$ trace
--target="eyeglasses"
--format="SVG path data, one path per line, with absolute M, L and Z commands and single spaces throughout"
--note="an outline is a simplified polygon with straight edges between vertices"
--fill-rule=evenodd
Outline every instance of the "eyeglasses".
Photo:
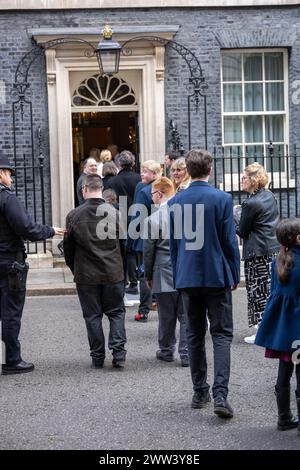
M 157 191 L 151 192 L 151 196 L 152 196 L 157 193 L 161 191 L 158 190 Z

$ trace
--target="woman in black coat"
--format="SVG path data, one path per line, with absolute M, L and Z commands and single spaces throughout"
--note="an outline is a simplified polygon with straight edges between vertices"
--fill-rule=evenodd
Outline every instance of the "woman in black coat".
M 242 206 L 235 206 L 235 220 L 237 225 L 236 232 L 243 240 L 243 255 L 248 305 L 248 318 L 249 328 L 254 326 L 257 328 L 261 320 L 270 292 L 270 286 L 271 266 L 273 258 L 279 251 L 279 246 L 275 233 L 279 218 L 277 203 L 273 193 L 266 188 L 269 178 L 263 166 L 256 162 L 246 167 L 242 178 L 242 189 L 248 193 L 248 197 L 242 204 Z M 249 344 L 254 344 L 256 334 L 245 338 L 245 342 Z

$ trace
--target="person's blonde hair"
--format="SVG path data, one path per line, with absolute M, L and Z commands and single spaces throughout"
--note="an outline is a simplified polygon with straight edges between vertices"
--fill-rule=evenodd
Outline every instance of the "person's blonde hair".
M 104 162 L 108 162 L 112 160 L 112 155 L 110 151 L 111 150 L 106 149 L 104 150 L 102 150 L 100 154 L 100 158 L 101 162 L 106 163 Z
M 171 168 L 171 175 L 172 181 L 174 188 L 175 191 L 182 186 L 183 187 L 188 186 L 190 181 L 190 176 L 187 170 L 186 161 L 184 157 L 182 157 L 177 159 L 172 163 Z M 172 171 L 178 169 L 185 169 L 186 171 L 186 173 L 183 180 L 180 184 L 181 185 L 177 186 L 174 180 L 172 175 Z
M 147 160 L 141 164 L 141 169 L 145 168 L 150 171 L 151 171 L 157 175 L 160 175 L 162 171 L 162 169 L 160 163 L 154 160 Z
M 255 162 L 245 167 L 244 171 L 249 178 L 252 185 L 255 189 L 259 189 L 263 188 L 268 184 L 269 178 L 269 177 L 265 169 L 262 165 L 257 162 Z
M 152 184 L 152 191 L 159 191 L 168 197 L 169 197 L 173 196 L 175 192 L 174 189 L 172 181 L 168 178 L 164 176 L 155 180 Z
M 171 166 L 171 170 L 174 169 L 186 169 L 186 161 L 184 157 L 180 157 L 182 158 L 176 158 L 178 159 L 174 160 Z

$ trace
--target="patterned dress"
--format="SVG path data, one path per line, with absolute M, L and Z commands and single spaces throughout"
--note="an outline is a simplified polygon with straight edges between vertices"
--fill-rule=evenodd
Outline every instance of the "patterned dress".
M 264 255 L 266 256 L 259 256 L 247 259 L 246 258 L 244 263 L 245 279 L 247 293 L 248 309 L 248 321 L 249 327 L 259 324 L 266 306 L 267 300 L 270 294 L 271 272 L 271 268 L 274 255 L 272 256 Z
M 249 327 L 257 325 L 261 322 L 262 316 L 266 306 L 267 300 L 270 294 L 270 281 L 272 261 L 279 250 L 279 246 L 275 233 L 276 227 L 279 217 L 277 205 L 275 197 L 270 191 L 260 188 L 248 196 L 241 206 L 237 206 L 234 211 L 234 216 L 237 234 L 243 238 L 243 253 L 245 276 L 245 280 L 248 304 L 248 321 Z

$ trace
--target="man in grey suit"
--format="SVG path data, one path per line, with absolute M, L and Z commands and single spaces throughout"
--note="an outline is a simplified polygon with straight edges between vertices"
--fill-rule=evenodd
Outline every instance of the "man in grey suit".
M 176 341 L 176 324 L 178 319 L 180 323 L 180 335 L 178 349 L 181 360 L 182 367 L 189 367 L 188 350 L 186 336 L 186 326 L 181 297 L 179 293 L 174 289 L 173 275 L 170 254 L 169 230 L 168 221 L 169 218 L 167 201 L 174 195 L 174 188 L 172 183 L 167 177 L 160 177 L 152 183 L 152 198 L 155 205 L 160 209 L 145 219 L 144 230 L 144 238 L 143 249 L 145 276 L 149 287 L 156 296 L 158 311 L 159 326 L 158 331 L 158 339 L 159 349 L 156 354 L 157 359 L 168 362 L 174 361 L 174 356 Z

